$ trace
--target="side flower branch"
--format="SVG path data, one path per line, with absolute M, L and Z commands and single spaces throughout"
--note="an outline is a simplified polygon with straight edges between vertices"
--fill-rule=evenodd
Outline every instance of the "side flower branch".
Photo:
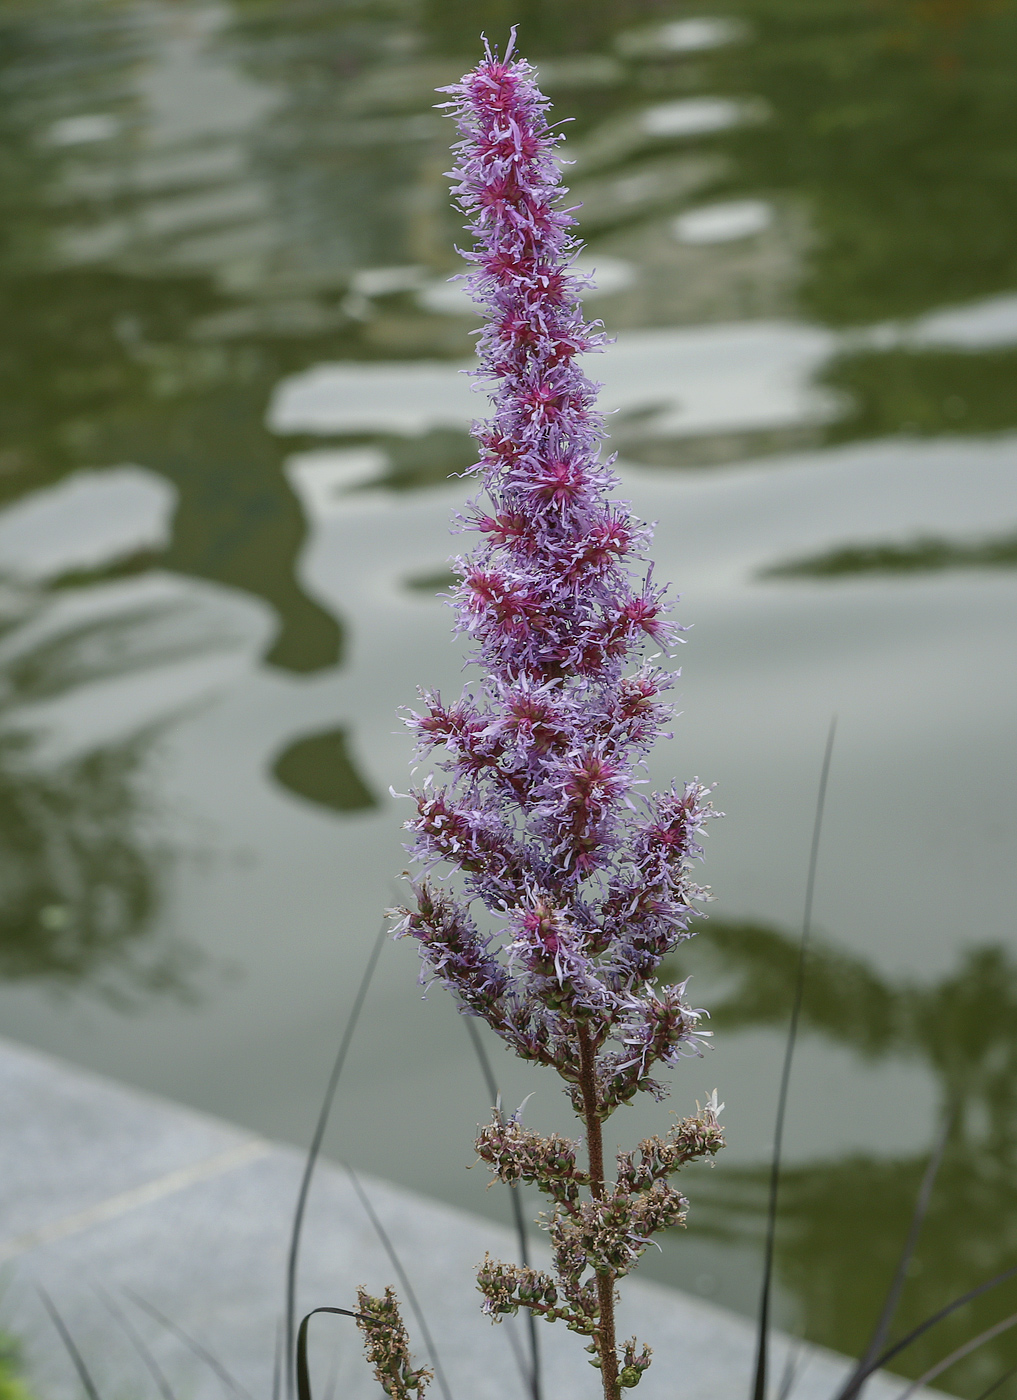
M 631 1270 L 657 1231 L 683 1223 L 688 1202 L 667 1180 L 688 1161 L 713 1156 L 724 1143 L 713 1100 L 697 1116 L 678 1121 L 664 1139 L 656 1136 L 640 1141 L 638 1164 L 633 1153 L 618 1154 L 616 1182 L 589 1200 L 581 1197 L 580 1188 L 593 1186 L 590 1175 L 577 1167 L 578 1144 L 555 1135 L 541 1136 L 499 1116 L 479 1133 L 476 1150 L 502 1183 L 533 1183 L 556 1204 L 548 1226 L 553 1251 L 554 1275 L 486 1259 L 477 1277 L 486 1313 L 495 1318 L 527 1308 L 550 1321 L 562 1319 L 571 1330 L 595 1339 L 596 1364 L 602 1364 L 597 1340 L 602 1320 L 600 1280 L 612 1284 Z M 622 1387 L 635 1385 L 650 1362 L 650 1350 L 644 1346 L 637 1358 L 634 1339 L 627 1344 L 617 1380 Z

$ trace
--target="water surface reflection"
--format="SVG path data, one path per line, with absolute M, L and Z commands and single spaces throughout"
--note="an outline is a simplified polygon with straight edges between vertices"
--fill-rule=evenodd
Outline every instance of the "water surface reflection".
M 74 705 L 87 687 L 222 648 L 223 635 L 195 636 L 182 600 L 117 599 L 112 607 L 75 617 L 35 592 L 8 590 L 0 642 L 0 977 L 12 982 L 28 982 L 61 991 L 83 989 L 124 1010 L 139 1006 L 156 993 L 188 999 L 194 995 L 193 976 L 203 960 L 197 948 L 185 941 L 152 936 L 169 853 L 161 846 L 143 775 L 162 726 L 155 722 L 116 740 L 81 736 L 72 746 L 54 744 L 50 723 L 63 705 Z
M 949 1142 L 894 1327 L 902 1336 L 951 1301 L 1011 1265 L 1015 1245 L 1017 1116 L 1017 959 L 1000 944 L 973 944 L 962 952 L 954 969 L 935 980 L 886 977 L 867 958 L 822 941 L 810 949 L 801 1028 L 870 1061 L 914 1060 L 929 1068 L 939 1091 L 938 1117 L 951 1122 Z M 897 1265 L 929 1157 L 895 1154 L 893 1142 L 873 1142 L 874 1151 L 791 1166 L 782 1183 L 777 1267 L 805 1335 L 854 1355 L 863 1354 Z M 711 922 L 692 960 L 727 989 L 710 1000 L 715 1031 L 786 1025 L 791 1010 L 799 940 L 767 924 Z M 765 1166 L 699 1176 L 695 1231 L 732 1244 L 761 1238 L 769 1177 Z M 977 1333 L 1014 1311 L 1017 1293 L 1012 1283 L 966 1307 L 916 1343 L 905 1367 L 918 1375 Z M 962 1395 L 983 1390 L 1017 1362 L 1017 1344 L 1006 1334 L 945 1373 L 944 1387 Z M 792 1114 L 807 1115 L 810 1106 L 792 1095 Z

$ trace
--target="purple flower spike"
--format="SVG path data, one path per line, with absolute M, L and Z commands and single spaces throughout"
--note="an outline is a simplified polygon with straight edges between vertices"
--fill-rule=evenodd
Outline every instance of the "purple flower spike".
M 419 942 L 423 981 L 438 979 L 454 994 L 463 1013 L 482 1017 L 517 1055 L 555 1068 L 584 1124 L 588 1171 L 577 1166 L 577 1145 L 556 1134 L 544 1137 L 498 1111 L 476 1141 L 477 1152 L 503 1182 L 532 1182 L 554 1203 L 547 1227 L 554 1273 L 485 1259 L 477 1275 L 485 1312 L 495 1320 L 522 1308 L 589 1338 L 606 1400 L 619 1400 L 650 1365 L 650 1349 L 615 1337 L 615 1282 L 632 1268 L 654 1234 L 682 1222 L 687 1201 L 668 1179 L 690 1160 L 712 1157 L 723 1144 L 715 1093 L 702 1110 L 619 1157 L 614 1181 L 605 1174 L 602 1121 L 639 1091 L 661 1098 L 668 1091 L 650 1072 L 703 1050 L 702 1012 L 686 1004 L 685 985 L 657 986 L 660 961 L 685 938 L 703 891 L 690 878 L 711 804 L 698 781 L 647 795 L 640 769 L 672 712 L 663 699 L 673 677 L 656 662 L 679 631 L 644 559 L 651 534 L 613 494 L 618 480 L 599 452 L 605 433 L 579 356 L 603 346 L 605 337 L 582 315 L 574 220 L 566 210 L 547 102 L 510 44 L 503 60 L 492 52 L 449 93 L 460 133 L 454 193 L 474 237 L 467 286 L 485 315 L 476 374 L 489 382 L 494 415 L 474 428 L 484 489 L 464 523 L 482 537 L 473 553 L 456 561 L 459 582 L 452 596 L 458 630 L 468 635 L 477 678 L 454 704 L 422 691 L 423 710 L 410 716 L 419 754 L 449 776 L 443 785 L 430 776 L 416 792 L 410 851 L 425 870 L 396 931 Z M 428 876 L 438 866 L 447 877 L 439 890 Z
M 426 970 L 455 992 L 465 1013 L 482 1015 L 517 1052 L 553 1065 L 574 1083 L 576 1018 L 590 1025 L 596 1049 L 617 1042 L 602 1061 L 601 1106 L 605 1113 L 643 1087 L 659 1091 L 646 1075 L 652 1061 L 670 1062 L 705 1035 L 675 989 L 653 990 L 658 963 L 689 931 L 699 889 L 689 880 L 689 861 L 702 854 L 697 835 L 710 811 L 702 786 L 641 797 L 637 770 L 671 713 L 661 699 L 673 678 L 640 654 L 647 646 L 666 647 L 678 633 L 648 566 L 635 573 L 651 534 L 612 493 L 618 480 L 600 455 L 604 424 L 595 407 L 597 388 L 580 368 L 580 354 L 603 347 L 605 337 L 582 314 L 573 217 L 560 207 L 564 193 L 548 107 L 526 62 L 512 57 L 492 54 L 448 92 L 460 132 L 454 193 L 475 239 L 467 286 L 488 319 L 479 339 L 480 376 L 492 383 L 493 417 L 475 426 L 485 490 L 465 523 L 483 537 L 474 552 L 456 563 L 460 581 L 452 597 L 459 629 L 469 635 L 480 679 L 452 706 L 429 692 L 411 720 L 421 755 L 442 748 L 436 765 L 451 775 L 448 785 L 417 790 L 412 852 L 425 866 L 448 865 L 461 874 L 458 893 L 433 894 L 426 877 L 415 886 L 419 906 L 398 929 L 418 937 Z M 479 900 L 504 934 L 501 958 L 471 922 L 470 903 Z M 636 1025 L 641 1049 L 631 1052 Z

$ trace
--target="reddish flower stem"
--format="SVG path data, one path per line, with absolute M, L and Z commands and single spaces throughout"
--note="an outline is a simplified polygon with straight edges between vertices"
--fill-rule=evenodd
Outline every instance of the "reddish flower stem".
M 576 1027 L 580 1064 L 579 1086 L 582 1095 L 589 1163 L 590 1187 L 594 1199 L 603 1200 L 605 1192 L 602 1125 L 597 1092 L 595 1051 L 589 1030 L 578 1022 Z M 594 1338 L 600 1363 L 605 1400 L 620 1400 L 620 1392 L 614 1312 L 615 1294 L 615 1274 L 609 1272 L 596 1274 L 599 1308 L 599 1322 Z

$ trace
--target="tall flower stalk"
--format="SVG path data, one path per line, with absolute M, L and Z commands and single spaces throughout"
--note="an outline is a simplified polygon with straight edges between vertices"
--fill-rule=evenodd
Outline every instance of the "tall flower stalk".
M 424 869 L 396 932 L 418 940 L 424 981 L 439 980 L 454 994 L 463 1013 L 481 1017 L 518 1056 L 553 1068 L 565 1083 L 586 1144 L 531 1131 L 498 1111 L 477 1139 L 477 1152 L 501 1181 L 534 1183 L 549 1199 L 553 1273 L 485 1259 L 477 1277 L 485 1311 L 495 1320 L 524 1308 L 586 1336 L 608 1400 L 637 1383 L 651 1356 L 634 1338 L 620 1346 L 615 1331 L 616 1282 L 632 1268 L 656 1231 L 681 1223 L 688 1203 L 669 1179 L 688 1160 L 711 1156 L 723 1144 L 715 1102 L 619 1157 L 610 1178 L 604 1162 L 603 1122 L 640 1092 L 662 1099 L 667 1091 L 652 1072 L 702 1048 L 701 1012 L 687 1005 L 684 985 L 657 985 L 660 960 L 688 935 L 700 890 L 689 873 L 710 808 L 706 790 L 696 781 L 657 794 L 640 791 L 643 761 L 672 713 L 663 699 L 673 676 L 658 663 L 678 633 L 644 556 L 651 534 L 612 493 L 618 481 L 600 452 L 605 430 L 579 356 L 602 346 L 605 338 L 582 314 L 573 217 L 564 207 L 556 134 L 530 64 L 512 57 L 514 36 L 503 59 L 493 52 L 446 93 L 460 133 L 453 193 L 474 239 L 466 285 L 487 318 L 479 339 L 480 377 L 489 384 L 494 415 L 474 428 L 484 489 L 463 522 L 480 540 L 456 565 L 459 582 L 452 597 L 458 629 L 468 637 L 475 678 L 452 704 L 429 691 L 409 720 L 420 750 L 448 780 L 429 778 L 413 793 L 412 854 Z

